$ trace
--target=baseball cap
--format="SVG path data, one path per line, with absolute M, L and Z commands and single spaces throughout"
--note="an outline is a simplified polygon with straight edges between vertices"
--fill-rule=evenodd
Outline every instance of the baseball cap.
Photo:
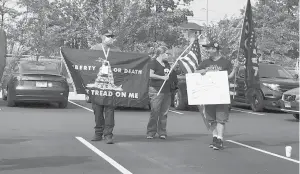
M 101 33 L 103 34 L 101 35 L 108 36 L 115 36 L 112 31 L 108 29 L 104 29 L 104 31 L 103 29 Z
M 209 42 L 208 44 L 202 45 L 202 47 L 209 48 L 216 48 L 218 51 L 220 48 L 220 46 L 218 42 Z

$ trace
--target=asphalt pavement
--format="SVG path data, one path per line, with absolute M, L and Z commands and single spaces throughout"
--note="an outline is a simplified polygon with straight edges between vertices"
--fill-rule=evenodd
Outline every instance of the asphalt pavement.
M 67 109 L 60 109 L 54 105 L 30 104 L 21 104 L 16 107 L 6 107 L 5 102 L 0 101 L 0 174 L 107 174 L 229 174 L 299 174 L 299 122 L 290 114 L 269 111 L 255 114 L 246 108 L 235 108 L 231 111 L 230 120 L 226 127 L 225 150 L 216 151 L 207 147 L 212 139 L 205 127 L 202 119 L 196 111 L 170 111 L 168 117 L 168 140 L 153 139 L 148 141 L 145 137 L 147 122 L 149 118 L 149 111 L 132 109 L 118 109 L 115 114 L 116 125 L 114 132 L 115 144 L 109 146 L 103 142 L 93 142 L 89 140 L 93 137 L 94 117 L 91 111 L 91 105 L 81 101 L 71 101 Z M 285 157 L 285 146 L 292 146 L 292 158 Z

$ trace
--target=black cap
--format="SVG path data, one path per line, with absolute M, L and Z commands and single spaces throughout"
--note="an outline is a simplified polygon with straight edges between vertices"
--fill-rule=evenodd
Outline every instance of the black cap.
M 202 46 L 202 47 L 209 48 L 216 48 L 218 51 L 220 48 L 220 46 L 218 42 L 210 42 L 210 43 L 203 45 Z
M 101 35 L 108 36 L 115 36 L 112 31 L 107 29 L 103 29 L 101 33 L 103 34 Z

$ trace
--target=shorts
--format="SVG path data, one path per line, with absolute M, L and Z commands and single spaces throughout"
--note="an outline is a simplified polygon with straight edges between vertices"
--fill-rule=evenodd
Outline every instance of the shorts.
M 229 117 L 229 105 L 227 104 L 220 104 L 216 105 L 205 105 L 205 112 L 206 120 L 210 123 L 216 122 L 219 123 L 224 123 L 228 121 Z

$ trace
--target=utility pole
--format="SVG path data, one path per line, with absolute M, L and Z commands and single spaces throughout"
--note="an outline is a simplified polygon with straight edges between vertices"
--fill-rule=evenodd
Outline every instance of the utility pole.
M 207 0 L 206 5 L 206 22 L 208 28 L 208 0 Z

